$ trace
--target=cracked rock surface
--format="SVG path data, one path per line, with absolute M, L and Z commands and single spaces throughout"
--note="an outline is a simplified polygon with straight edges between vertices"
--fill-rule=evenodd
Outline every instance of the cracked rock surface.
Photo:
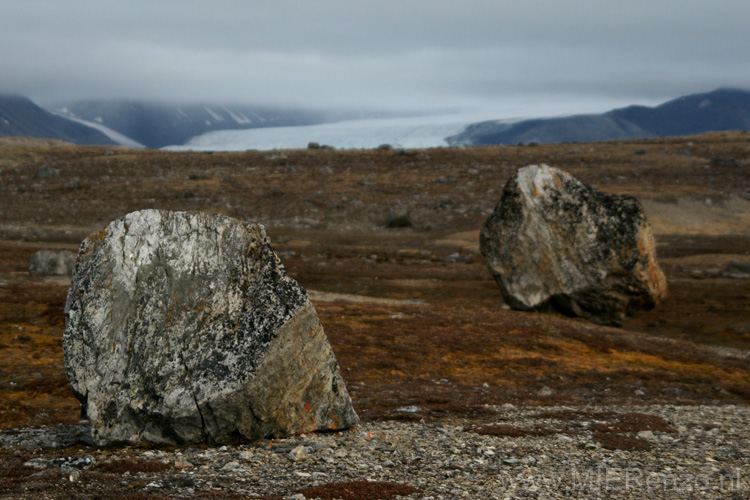
M 128 214 L 87 238 L 81 245 L 65 309 L 66 323 L 63 345 L 67 377 L 90 422 L 93 441 L 100 445 L 123 441 L 167 444 L 231 442 L 238 437 L 257 438 L 348 427 L 358 422 L 333 353 L 305 289 L 287 275 L 261 226 L 215 214 L 145 210 Z
M 581 316 L 600 324 L 621 326 L 626 315 L 638 310 L 651 308 L 666 295 L 666 278 L 657 264 L 654 239 L 640 203 L 634 197 L 600 193 L 582 183 L 566 172 L 543 164 L 528 166 L 517 171 L 504 187 L 500 201 L 480 231 L 480 249 L 507 303 L 514 309 L 529 310 L 555 310 L 571 316 Z

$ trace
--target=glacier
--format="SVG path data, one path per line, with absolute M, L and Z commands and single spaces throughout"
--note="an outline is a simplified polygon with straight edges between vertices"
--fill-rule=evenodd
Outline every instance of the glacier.
M 350 120 L 316 125 L 259 128 L 239 130 L 225 130 L 213 131 L 193 138 L 183 145 L 167 146 L 161 149 L 176 151 L 233 151 L 287 149 L 303 149 L 311 142 L 332 146 L 339 149 L 371 149 L 387 143 L 395 148 L 415 149 L 448 146 L 445 139 L 462 131 L 469 125 L 476 122 L 491 120 L 503 123 L 514 123 L 522 118 L 496 120 L 497 115 L 492 115 L 487 112 L 471 112 L 409 117 Z

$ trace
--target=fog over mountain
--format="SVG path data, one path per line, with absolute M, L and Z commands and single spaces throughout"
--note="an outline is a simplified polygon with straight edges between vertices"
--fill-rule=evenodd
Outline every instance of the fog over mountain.
M 458 109 L 475 112 L 495 108 L 498 117 L 538 117 L 577 113 L 597 113 L 631 104 L 654 105 L 674 97 L 721 87 L 745 87 L 750 80 L 750 53 L 745 46 L 750 5 L 746 0 L 682 0 L 607 2 L 592 0 L 532 0 L 525 2 L 423 0 L 364 2 L 289 0 L 278 2 L 218 0 L 208 3 L 171 0 L 150 1 L 36 0 L 27 2 L 4 1 L 0 18 L 0 59 L 3 70 L 0 92 L 24 95 L 45 106 L 49 101 L 128 100 L 156 102 L 234 103 L 297 109 Z

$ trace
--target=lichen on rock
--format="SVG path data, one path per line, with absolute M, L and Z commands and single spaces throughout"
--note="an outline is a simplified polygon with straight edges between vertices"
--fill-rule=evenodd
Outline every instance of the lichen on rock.
M 262 226 L 215 214 L 145 210 L 126 215 L 82 242 L 65 309 L 66 325 L 63 344 L 67 376 L 91 423 L 93 439 L 100 444 L 122 441 L 178 444 L 193 442 L 223 443 L 242 437 L 284 436 L 314 430 L 346 428 L 358 422 L 333 353 L 305 290 L 285 272 Z
M 519 170 L 505 185 L 500 201 L 480 231 L 480 250 L 507 303 L 513 308 L 523 310 L 554 310 L 570 315 L 583 317 L 600 324 L 620 326 L 625 316 L 639 309 L 652 308 L 666 293 L 666 279 L 656 262 L 655 243 L 641 205 L 635 198 L 597 192 L 563 171 L 546 165 L 531 165 Z

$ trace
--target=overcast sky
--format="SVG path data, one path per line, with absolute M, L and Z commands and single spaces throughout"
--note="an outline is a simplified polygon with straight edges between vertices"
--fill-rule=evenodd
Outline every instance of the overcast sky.
M 189 0 L 0 0 L 0 92 L 26 95 L 38 101 L 53 99 L 128 98 L 211 101 L 316 107 L 437 108 L 491 108 L 508 117 L 604 110 L 630 103 L 655 104 L 682 95 L 728 86 L 750 89 L 750 0 L 528 0 L 524 1 L 388 0 L 368 1 L 346 0 L 215 0 L 198 2 Z

